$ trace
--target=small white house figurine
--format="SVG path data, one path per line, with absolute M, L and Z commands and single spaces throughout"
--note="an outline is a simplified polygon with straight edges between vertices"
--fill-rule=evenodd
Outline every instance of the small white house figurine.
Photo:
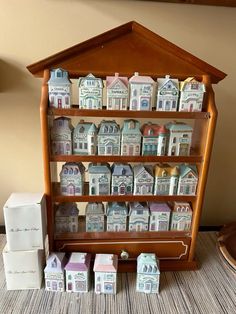
M 79 211 L 77 207 L 76 203 L 71 203 L 69 202 L 65 203 L 61 203 L 55 207 L 55 229 L 56 233 L 57 233 L 78 232 L 79 228 L 78 221 Z
M 149 203 L 150 209 L 150 217 L 149 230 L 152 231 L 167 231 L 169 230 L 170 220 L 171 209 L 168 205 L 167 203 L 157 202 L 151 202 Z
M 179 111 L 186 111 L 190 112 L 197 111 L 195 112 L 202 111 L 202 109 L 203 99 L 205 91 L 205 87 L 204 83 L 198 81 L 194 78 L 193 77 L 189 77 L 184 81 L 180 83 L 180 92 L 181 90 L 180 96 L 179 107 Z
M 52 69 L 50 72 L 50 78 L 48 82 L 49 105 L 50 107 L 61 108 L 70 108 L 71 106 L 71 82 L 69 79 L 68 72 L 60 68 L 56 68 L 58 69 Z
M 148 122 L 142 126 L 142 134 L 143 138 L 142 145 L 142 156 L 146 155 L 161 156 L 165 155 L 166 153 L 168 141 L 169 133 L 168 129 L 164 126 L 159 126 L 159 125 Z
M 46 266 L 44 270 L 45 282 L 45 289 L 49 291 L 57 291 L 61 292 L 65 291 L 65 281 L 64 268 L 67 261 L 66 256 L 65 258 L 65 253 L 61 252 L 56 252 L 50 254 L 46 262 Z
M 157 164 L 155 167 L 155 178 L 154 191 L 154 195 L 176 195 L 177 193 L 178 181 L 179 171 L 178 166 L 171 166 L 167 164 Z
M 126 206 L 125 202 L 108 202 L 106 211 L 107 219 L 107 231 L 126 231 L 127 219 L 128 214 L 128 210 Z
M 174 202 L 173 205 L 172 215 L 171 222 L 171 230 L 174 231 L 189 231 L 191 228 L 192 215 L 192 211 L 191 207 L 189 203 L 181 202 Z
M 135 72 L 133 76 L 129 79 L 130 91 L 130 107 L 129 105 L 130 110 L 142 110 L 147 111 L 152 110 L 153 98 L 153 93 L 154 81 L 151 77 L 147 76 L 140 76 L 138 72 Z
M 125 195 L 132 194 L 133 188 L 133 172 L 131 166 L 127 164 L 113 164 L 112 167 L 112 177 L 111 194 L 114 195 Z
M 117 255 L 111 254 L 96 254 L 93 271 L 94 270 L 95 273 L 95 293 L 98 294 L 116 294 L 117 290 L 117 277 L 118 259 Z
M 133 167 L 134 181 L 134 190 L 133 194 L 136 195 L 152 195 L 153 191 L 154 178 L 153 177 L 153 171 L 152 167 L 147 165 L 145 166 L 141 164 L 138 164 Z
M 77 125 L 74 130 L 73 135 L 73 152 L 74 154 L 83 155 L 96 155 L 97 151 L 97 129 L 94 123 L 86 122 L 82 119 Z
M 100 124 L 98 134 L 98 155 L 120 155 L 120 128 L 118 124 L 117 124 L 115 120 L 110 121 L 102 120 Z
M 196 195 L 196 191 L 198 182 L 198 173 L 196 165 L 191 165 L 181 164 L 179 167 L 179 180 L 177 194 L 180 195 Z
M 78 82 L 79 96 L 79 108 L 82 109 L 102 109 L 103 83 L 103 82 L 101 78 L 97 78 L 92 74 L 91 73 L 84 77 L 79 78 Z
M 121 155 L 126 156 L 126 155 L 133 156 L 138 156 L 140 155 L 141 145 L 141 141 L 142 135 L 140 129 L 140 122 L 136 120 L 130 119 L 128 120 L 124 120 L 123 129 L 122 127 L 121 134 Z
M 73 127 L 71 123 L 71 119 L 66 117 L 60 117 L 53 120 L 53 124 L 50 132 L 51 140 L 51 149 L 52 155 L 71 155 L 72 153 L 72 137 Z
M 77 196 L 79 195 L 83 195 L 83 191 L 84 177 L 85 168 L 82 163 L 68 162 L 63 165 L 60 174 L 60 180 L 61 194 L 64 195 L 72 196 L 73 195 Z
M 168 151 L 167 155 L 170 156 L 186 156 L 190 155 L 190 151 L 192 138 L 193 129 L 192 126 L 185 124 L 186 123 L 171 122 L 166 125 L 166 127 L 169 131 L 169 138 Z
M 66 266 L 65 265 L 66 275 L 66 291 L 69 292 L 88 292 L 89 288 L 89 280 L 91 255 L 87 253 L 72 253 L 68 262 Z
M 142 203 L 136 202 L 133 202 L 129 203 L 129 231 L 146 231 L 148 230 L 149 218 L 149 209 L 146 202 Z
M 159 266 L 159 262 L 154 253 L 142 253 L 138 256 L 137 263 L 137 272 L 136 291 L 139 292 L 143 292 L 148 294 L 151 293 L 159 293 L 160 273 Z
M 106 81 L 107 101 L 107 109 L 110 110 L 127 110 L 128 102 L 128 78 L 126 77 L 121 77 L 120 78 L 119 73 L 115 73 L 115 76 L 107 76 Z
M 93 202 L 95 203 L 88 203 L 86 206 L 85 212 L 86 218 L 86 232 L 102 232 L 105 230 L 104 227 L 104 207 L 103 203 L 97 203 Z
M 178 79 L 171 79 L 169 75 L 166 75 L 165 78 L 158 78 L 157 81 L 157 99 L 156 110 L 159 111 L 177 111 L 178 104 L 179 90 L 179 83 Z
M 90 163 L 88 167 L 89 181 L 89 195 L 110 195 L 111 176 L 111 172 L 110 167 L 108 163 Z

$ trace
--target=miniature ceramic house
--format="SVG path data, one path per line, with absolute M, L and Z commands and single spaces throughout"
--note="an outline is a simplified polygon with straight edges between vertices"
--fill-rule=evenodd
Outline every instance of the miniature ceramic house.
M 97 152 L 97 129 L 94 123 L 84 122 L 84 120 L 81 120 L 77 125 L 73 133 L 73 152 L 74 154 L 85 155 L 95 155 Z
M 107 205 L 106 216 L 107 214 L 107 231 L 126 231 L 127 219 L 128 214 L 128 210 L 125 203 L 123 202 L 109 202 Z
M 189 231 L 191 228 L 192 215 L 192 211 L 191 207 L 189 203 L 181 202 L 174 202 L 173 205 L 172 215 L 171 222 L 171 230 L 174 231 Z
M 139 156 L 140 155 L 141 145 L 141 139 L 142 135 L 140 129 L 140 122 L 136 120 L 128 119 L 130 120 L 124 120 L 124 124 L 122 129 L 121 132 L 121 155 Z
M 89 279 L 90 267 L 91 255 L 87 253 L 72 253 L 68 262 L 66 266 L 65 265 L 66 275 L 66 291 L 69 292 L 88 292 L 89 288 Z
M 160 126 L 156 124 L 150 122 L 143 125 L 142 130 L 143 141 L 142 142 L 142 155 L 148 155 L 161 156 L 166 154 L 169 133 L 168 129 L 164 126 Z
M 98 294 L 104 293 L 105 294 L 116 294 L 117 288 L 117 277 L 118 259 L 117 255 L 109 254 L 96 254 L 93 271 L 94 270 L 95 273 L 95 293 Z
M 135 72 L 133 76 L 129 79 L 130 89 L 130 107 L 129 105 L 130 110 L 143 110 L 147 111 L 152 110 L 153 96 L 153 90 L 154 82 L 152 78 L 148 76 L 139 76 L 139 72 Z
M 168 204 L 160 202 L 151 202 L 149 203 L 150 211 L 150 217 L 149 230 L 152 231 L 169 231 L 170 217 L 171 210 Z
M 79 227 L 78 226 L 78 221 L 79 211 L 77 207 L 76 203 L 72 203 L 66 202 L 68 203 L 60 203 L 57 207 L 56 205 L 55 220 L 55 230 L 57 233 L 78 232 Z
M 137 273 L 136 290 L 137 292 L 152 293 L 158 293 L 159 291 L 160 273 L 159 266 L 159 262 L 156 257 L 157 256 L 153 253 L 142 253 L 138 256 L 137 263 Z
M 119 126 L 116 122 L 115 120 L 109 121 L 102 120 L 100 126 L 99 125 L 98 140 L 98 155 L 120 155 L 120 130 Z
M 61 291 L 59 292 L 65 291 L 65 283 L 64 268 L 67 261 L 66 256 L 65 258 L 65 253 L 60 252 L 58 253 L 51 253 L 48 258 L 46 264 L 46 266 L 44 270 L 45 280 L 45 289 L 49 291 Z
M 187 111 L 191 112 L 196 111 L 202 111 L 202 107 L 203 99 L 205 91 L 205 87 L 204 83 L 198 81 L 192 77 L 189 77 L 184 81 L 180 83 L 180 92 L 181 90 L 179 105 L 179 111 Z
M 100 163 L 94 164 L 90 163 L 88 168 L 89 178 L 89 195 L 110 195 L 111 174 L 110 167 L 108 163 Z
M 177 194 L 179 170 L 177 166 L 172 167 L 167 164 L 161 164 L 155 166 L 155 178 L 154 191 L 154 195 L 173 195 Z
M 83 195 L 83 191 L 84 177 L 85 168 L 82 163 L 68 162 L 63 165 L 60 174 L 60 180 L 61 194 L 70 196 L 71 195 Z
M 196 191 L 198 182 L 198 173 L 196 165 L 189 165 L 181 164 L 179 167 L 179 180 L 177 194 L 180 195 L 196 195 Z
M 169 131 L 169 138 L 168 151 L 167 155 L 172 156 L 187 156 L 191 153 L 190 152 L 192 137 L 193 128 L 191 126 L 184 123 L 170 122 L 172 123 L 167 124 L 166 126 Z
M 66 117 L 60 117 L 53 120 L 53 125 L 50 132 L 51 140 L 51 149 L 52 155 L 68 155 L 72 154 L 72 135 L 73 127 L 71 123 L 71 119 Z
M 107 100 L 107 109 L 114 110 L 126 110 L 128 105 L 128 78 L 126 77 L 121 77 L 120 78 L 119 73 L 115 73 L 115 76 L 107 76 L 106 80 Z
M 49 106 L 51 107 L 60 108 L 70 108 L 71 106 L 71 83 L 68 76 L 68 72 L 60 68 L 58 68 L 50 71 L 50 78 L 48 82 Z
M 113 164 L 112 169 L 112 177 L 111 194 L 114 195 L 123 195 L 132 194 L 133 188 L 133 172 L 131 166 L 127 164 Z
M 100 232 L 104 231 L 104 207 L 102 203 L 88 203 L 86 207 L 85 213 L 86 215 L 86 232 Z
M 131 202 L 129 205 L 129 231 L 146 231 L 148 230 L 149 216 L 149 209 L 147 205 L 147 203 Z
M 133 166 L 134 182 L 134 190 L 133 194 L 136 195 L 151 195 L 153 192 L 153 186 L 154 180 L 153 175 L 153 171 L 151 166 L 145 166 L 141 164 L 140 164 Z
M 158 78 L 157 81 L 157 99 L 156 110 L 159 111 L 177 111 L 179 92 L 179 83 L 178 79 L 171 79 L 169 75 L 166 75 L 165 78 Z
M 102 104 L 103 86 L 103 82 L 101 78 L 97 78 L 92 74 L 91 73 L 84 77 L 79 78 L 78 82 L 79 96 L 79 105 L 80 109 L 102 109 Z

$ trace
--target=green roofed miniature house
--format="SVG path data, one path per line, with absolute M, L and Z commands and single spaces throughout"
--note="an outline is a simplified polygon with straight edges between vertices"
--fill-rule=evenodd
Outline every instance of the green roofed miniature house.
M 140 129 L 140 122 L 136 120 L 130 119 L 128 120 L 124 120 L 124 124 L 122 129 L 121 132 L 121 155 L 126 156 L 126 155 L 133 156 L 138 156 L 140 155 L 141 147 L 141 141 L 142 135 Z
M 119 126 L 116 122 L 115 120 L 110 121 L 102 120 L 99 126 L 98 137 L 98 155 L 120 155 L 120 130 Z
M 82 109 L 102 109 L 103 84 L 103 82 L 101 78 L 97 78 L 92 74 L 91 73 L 84 77 L 79 78 L 78 82 L 79 98 L 79 107 Z
M 83 155 L 96 155 L 97 151 L 97 129 L 94 123 L 86 122 L 84 120 L 80 120 L 80 121 L 75 128 L 73 134 L 73 152 L 74 154 Z

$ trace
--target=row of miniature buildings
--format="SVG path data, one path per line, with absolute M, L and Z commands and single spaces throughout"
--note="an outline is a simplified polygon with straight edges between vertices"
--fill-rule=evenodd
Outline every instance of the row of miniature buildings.
M 145 202 L 141 203 L 137 202 L 130 202 L 127 207 L 125 202 L 107 202 L 106 212 L 102 203 L 88 203 L 85 210 L 86 222 L 86 232 L 102 232 L 106 230 L 114 232 L 126 231 L 128 226 L 128 231 L 169 231 L 188 231 L 191 229 L 192 211 L 190 204 L 185 202 L 173 202 L 173 204 L 169 204 L 160 202 L 151 202 L 148 204 Z M 76 232 L 80 231 L 78 219 L 79 213 L 76 203 L 62 203 L 57 206 L 55 216 L 55 230 L 57 233 Z
M 91 255 L 87 253 L 72 253 L 68 261 L 67 260 L 65 253 L 59 252 L 61 253 L 51 253 L 47 261 L 46 269 L 44 269 L 45 279 L 45 286 L 46 290 L 55 292 L 57 291 L 61 292 L 66 290 L 68 292 L 84 293 L 89 291 L 90 282 L 89 278 L 90 274 Z M 94 287 L 95 293 L 100 294 L 116 294 L 117 290 L 117 279 L 118 259 L 117 255 L 111 254 L 96 254 L 94 264 L 93 270 L 95 274 Z M 159 262 L 154 253 L 142 253 L 138 256 L 137 263 L 137 272 L 136 289 L 138 292 L 153 293 L 158 293 L 159 291 L 160 272 L 159 267 Z
M 106 81 L 106 108 L 109 110 L 127 110 L 128 107 L 131 110 L 151 110 L 154 103 L 157 111 L 201 111 L 205 89 L 204 83 L 198 81 L 191 76 L 181 83 L 177 78 L 173 79 L 168 75 L 163 78 L 157 78 L 157 91 L 155 94 L 155 81 L 149 76 L 142 76 L 136 71 L 130 79 L 121 76 L 117 73 L 113 76 L 107 76 Z M 68 72 L 60 68 L 51 70 L 51 75 L 48 82 L 49 96 L 49 103 L 51 107 L 62 108 L 71 108 L 71 82 L 68 75 Z M 81 77 L 78 81 L 79 107 L 82 109 L 102 109 L 103 103 L 103 90 L 104 86 L 102 78 L 96 78 L 91 72 L 85 77 Z
M 108 121 L 102 120 L 98 129 L 94 123 L 81 120 L 74 129 L 70 118 L 64 117 L 60 117 L 53 120 L 53 124 L 51 130 L 51 150 L 53 155 L 68 155 L 72 154 L 85 155 L 116 155 L 130 156 L 149 155 L 159 156 L 163 155 L 176 156 L 186 156 L 190 154 L 190 150 L 192 137 L 193 128 L 189 125 L 184 123 L 171 122 L 165 125 L 160 125 L 149 122 L 144 124 L 140 130 L 140 121 L 131 119 L 125 120 L 121 130 L 115 120 Z
M 198 181 L 198 173 L 196 165 L 181 164 L 177 166 L 171 166 L 167 164 L 158 164 L 154 166 L 141 164 L 137 164 L 132 167 L 128 164 L 121 164 L 115 163 L 111 166 L 107 163 L 90 163 L 88 167 L 89 195 L 127 195 L 131 194 L 136 195 L 195 195 L 196 193 Z M 77 196 L 85 194 L 84 188 L 85 174 L 85 168 L 82 163 L 68 162 L 63 165 L 60 174 L 60 186 L 62 195 L 73 196 L 73 195 Z

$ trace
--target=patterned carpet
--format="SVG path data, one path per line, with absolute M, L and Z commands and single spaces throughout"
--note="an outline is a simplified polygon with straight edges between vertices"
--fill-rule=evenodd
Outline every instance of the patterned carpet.
M 6 291 L 5 278 L 2 259 L 0 256 L 0 314 L 14 313 L 45 314 L 51 313 L 56 314 L 74 314 L 78 313 L 89 314 L 139 314 L 159 313 L 163 314 L 174 313 L 202 313 L 206 314 L 225 313 L 233 314 L 236 313 L 236 274 L 230 268 L 221 258 L 216 247 L 216 234 L 212 232 L 199 234 L 197 252 L 197 258 L 201 264 L 200 270 L 188 272 L 166 272 L 161 274 L 160 295 L 147 295 L 135 292 L 135 283 L 136 275 L 132 273 L 118 274 L 118 294 L 114 296 L 101 295 L 97 295 L 92 291 L 86 294 L 64 293 L 54 293 L 48 292 L 43 289 L 39 290 L 17 291 Z M 0 247 L 2 251 L 5 244 L 5 236 L 0 234 Z

